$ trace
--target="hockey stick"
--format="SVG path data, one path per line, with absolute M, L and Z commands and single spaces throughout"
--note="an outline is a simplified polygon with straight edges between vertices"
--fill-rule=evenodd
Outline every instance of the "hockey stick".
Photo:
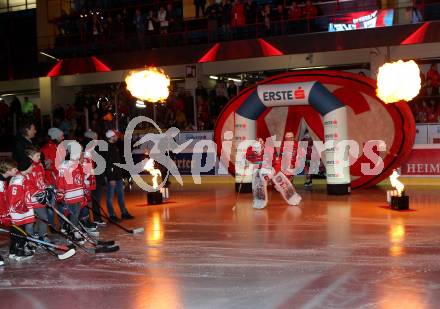
M 76 253 L 74 251 L 73 254 L 68 254 L 69 251 L 65 252 L 66 256 L 62 256 L 65 254 L 63 254 L 59 256 L 58 255 L 55 251 L 55 250 L 47 246 L 35 241 L 36 240 L 38 240 L 36 238 L 32 237 L 26 233 L 23 229 L 18 226 L 14 225 L 11 226 L 14 228 L 14 229 L 19 231 L 22 235 L 18 235 L 14 233 L 11 234 L 15 236 L 16 237 L 23 238 L 23 236 L 26 237 L 27 240 L 36 244 L 37 244 L 48 252 L 52 255 L 56 257 L 61 260 L 64 259 L 66 259 L 72 256 Z
M 96 247 L 92 248 L 88 248 L 84 246 L 70 237 L 67 233 L 64 233 L 53 226 L 47 220 L 37 217 L 38 219 L 52 227 L 53 231 L 57 234 L 61 236 L 72 243 L 74 245 L 89 254 L 102 253 L 106 253 L 115 252 L 119 250 L 119 246 L 112 246 L 106 247 L 108 246 L 97 245 Z
M 89 234 L 84 232 L 70 221 L 66 216 L 56 209 L 57 208 L 50 204 L 46 205 L 51 208 L 55 213 L 67 223 L 76 231 L 90 243 L 94 246 L 96 246 L 100 245 L 98 241 L 89 235 Z M 119 248 L 117 245 L 116 247 L 119 249 Z M 104 246 L 106 245 L 101 245 Z
M 102 218 L 103 217 L 109 222 L 114 225 L 115 225 L 126 232 L 132 234 L 139 234 L 144 232 L 144 228 L 143 227 L 139 227 L 134 229 L 128 229 L 124 226 L 115 221 L 114 221 L 108 216 L 105 213 L 101 206 L 98 207 L 100 208 L 102 213 L 100 214 Z M 98 215 L 94 209 L 91 208 L 93 207 L 87 206 L 95 215 Z
M 87 205 L 86 207 L 88 207 L 94 214 L 95 215 L 99 215 L 103 217 L 109 222 L 113 224 L 123 230 L 129 233 L 134 234 L 144 233 L 144 228 L 141 227 L 133 229 L 129 229 L 116 222 L 113 220 L 107 215 L 102 207 L 96 200 L 97 199 L 93 198 L 96 203 L 98 204 L 100 209 L 102 213 L 100 214 L 97 213 L 92 207 Z
M 23 235 L 12 233 L 11 234 L 17 237 L 28 240 L 29 241 L 40 245 L 51 254 L 55 256 L 60 260 L 68 259 L 68 258 L 72 257 L 76 253 L 75 249 L 62 245 L 57 245 L 34 238 L 27 235 L 25 231 L 24 231 L 19 227 L 14 225 L 12 226 L 23 234 Z M 57 254 L 53 249 L 54 249 L 66 252 L 62 254 Z M 5 229 L 1 228 L 0 227 L 0 231 L 3 232 L 9 233 L 11 232 Z
M 236 196 L 236 200 L 234 205 L 232 209 L 232 211 L 235 211 L 236 210 L 239 197 L 241 190 L 245 175 L 246 167 L 247 169 L 248 163 L 246 159 L 245 163 L 244 172 L 241 178 L 240 184 L 239 185 L 239 189 Z
M 105 241 L 97 239 L 91 234 L 81 222 L 82 221 L 79 221 L 79 225 L 82 229 L 84 233 L 88 234 L 89 237 L 95 241 L 97 245 L 107 246 L 111 246 L 115 244 L 115 241 L 113 240 L 109 240 Z

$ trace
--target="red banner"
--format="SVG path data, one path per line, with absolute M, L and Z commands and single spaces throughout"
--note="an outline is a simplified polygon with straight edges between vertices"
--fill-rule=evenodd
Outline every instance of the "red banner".
M 440 176 L 440 148 L 424 149 L 419 149 L 415 148 L 417 149 L 413 149 L 409 157 L 406 162 L 402 164 L 401 169 L 401 176 Z

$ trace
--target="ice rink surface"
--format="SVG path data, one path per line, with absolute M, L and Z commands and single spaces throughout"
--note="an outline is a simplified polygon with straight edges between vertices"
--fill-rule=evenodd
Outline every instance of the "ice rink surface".
M 118 253 L 90 255 L 80 251 L 69 260 L 61 261 L 43 252 L 37 254 L 29 261 L 16 262 L 6 260 L 6 265 L 0 268 L 0 308 L 53 308 L 152 308 L 156 309 L 179 308 L 434 308 L 440 308 L 440 191 L 438 187 L 411 187 L 407 189 L 413 211 L 398 212 L 385 209 L 385 192 L 380 187 L 354 192 L 349 196 L 326 196 L 324 185 L 316 186 L 311 190 L 298 189 L 304 200 L 300 207 L 286 206 L 276 191 L 269 192 L 269 207 L 263 210 L 251 209 L 251 194 L 241 194 L 235 211 L 232 210 L 236 197 L 231 184 L 207 184 L 171 188 L 171 201 L 159 206 L 147 206 L 144 193 L 136 192 L 127 193 L 126 199 L 129 210 L 136 216 L 135 220 L 122 222 L 129 227 L 145 227 L 145 234 L 131 235 L 113 226 L 101 229 L 101 239 L 114 239 L 122 249 Z M 8 248 L 8 237 L 0 235 L 1 253 L 5 258 Z

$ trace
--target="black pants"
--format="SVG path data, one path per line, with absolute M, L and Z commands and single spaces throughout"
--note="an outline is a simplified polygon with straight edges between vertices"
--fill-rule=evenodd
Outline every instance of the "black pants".
M 95 190 L 91 192 L 92 198 L 92 203 L 93 215 L 94 221 L 102 221 L 100 203 L 101 205 L 101 199 L 103 182 L 100 178 L 96 178 L 96 190 Z
M 14 248 L 24 248 L 26 241 L 25 236 L 20 230 L 13 226 L 11 226 L 10 229 L 10 248 L 11 252 Z M 22 225 L 21 226 L 17 226 L 24 231 L 26 226 Z M 15 235 L 22 235 L 23 237 L 24 238 L 20 237 Z

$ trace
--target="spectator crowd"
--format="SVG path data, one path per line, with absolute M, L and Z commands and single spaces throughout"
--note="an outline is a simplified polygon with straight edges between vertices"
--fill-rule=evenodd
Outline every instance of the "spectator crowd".
M 440 80 L 440 75 L 437 68 L 438 64 L 434 63 L 430 65 L 429 69 L 425 74 L 421 72 L 422 87 L 420 92 L 418 96 L 409 104 L 413 112 L 416 123 L 440 123 L 440 98 L 439 94 Z
M 327 31 L 329 19 L 345 12 L 338 0 L 331 9 L 322 10 L 323 1 L 301 0 L 268 1 L 260 0 L 193 0 L 195 18 L 184 18 L 183 12 L 190 10 L 181 0 L 148 1 L 141 3 L 133 1 L 113 0 L 115 1 L 76 1 L 70 12 L 62 11 L 61 16 L 52 21 L 57 25 L 59 35 L 56 40 L 55 47 L 66 47 L 70 48 L 84 46 L 85 50 L 97 53 L 141 49 L 219 41 L 311 32 L 318 31 Z M 415 23 L 422 22 L 425 8 L 421 0 L 412 0 L 405 9 L 405 23 Z M 351 10 L 362 11 L 381 8 L 380 1 L 354 1 Z
M 144 49 L 146 46 L 151 47 L 154 41 L 150 40 L 152 35 L 164 35 L 171 33 L 182 31 L 183 18 L 181 1 L 171 2 L 152 2 L 145 4 L 141 7 L 119 7 L 115 9 L 103 9 L 103 6 L 95 3 L 86 5 L 88 1 L 78 5 L 68 13 L 62 9 L 61 16 L 53 21 L 57 27 L 59 35 L 56 42 L 57 46 L 72 45 L 86 43 L 92 43 L 96 47 L 105 44 L 108 48 L 113 49 L 124 50 L 126 43 L 134 37 L 137 37 L 138 48 Z

